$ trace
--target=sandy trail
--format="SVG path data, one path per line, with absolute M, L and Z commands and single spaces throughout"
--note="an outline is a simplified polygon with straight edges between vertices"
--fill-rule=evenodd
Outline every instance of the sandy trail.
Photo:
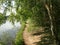
M 36 45 L 35 41 L 36 42 L 39 42 L 40 40 L 41 35 L 40 37 L 40 35 L 36 36 L 33 36 L 29 33 L 27 27 L 28 29 L 29 25 L 27 23 L 24 31 L 23 34 L 24 41 L 26 45 Z

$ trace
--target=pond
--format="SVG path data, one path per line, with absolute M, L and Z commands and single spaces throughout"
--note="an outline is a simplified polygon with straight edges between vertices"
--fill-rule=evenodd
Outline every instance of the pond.
M 16 34 L 19 30 L 21 26 L 20 23 L 21 22 L 16 22 L 15 20 L 14 25 L 9 21 L 7 20 L 6 22 L 1 25 L 0 26 L 0 42 L 4 42 L 7 43 L 7 41 L 5 40 L 8 40 L 11 45 L 11 41 L 9 40 L 14 40 L 16 36 Z M 7 45 L 8 45 L 9 44 L 7 44 Z

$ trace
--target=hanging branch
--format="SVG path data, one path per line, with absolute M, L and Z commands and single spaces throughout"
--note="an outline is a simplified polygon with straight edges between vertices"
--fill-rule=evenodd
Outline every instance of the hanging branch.
M 46 4 L 45 3 L 45 7 L 48 13 L 51 24 L 51 31 L 53 36 L 54 36 L 53 27 L 53 21 L 50 10 L 49 6 Z

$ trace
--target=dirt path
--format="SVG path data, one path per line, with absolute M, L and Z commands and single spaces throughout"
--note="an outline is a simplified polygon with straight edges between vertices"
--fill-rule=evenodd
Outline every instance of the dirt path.
M 36 45 L 35 42 L 39 42 L 40 40 L 40 35 L 36 36 L 32 36 L 31 33 L 29 33 L 27 28 L 30 26 L 27 24 L 26 23 L 26 27 L 23 33 L 23 35 L 24 41 L 26 45 Z
M 26 45 L 37 45 L 37 41 L 38 42 L 42 40 L 41 38 L 43 37 L 51 35 L 48 33 L 46 34 L 42 33 L 44 34 L 35 35 L 33 36 L 30 31 L 30 33 L 29 33 L 27 28 L 29 27 L 29 23 L 28 25 L 27 23 L 25 29 L 23 33 L 23 37 L 25 44 Z M 39 29 L 41 33 L 42 32 L 45 30 L 42 28 Z M 49 45 L 56 45 L 56 43 L 52 44 Z M 47 41 L 48 39 L 49 38 L 45 38 Z M 48 43 L 50 41 L 46 42 Z M 39 31 L 38 30 L 38 32 L 39 32 Z M 32 33 L 33 33 L 33 32 L 32 31 Z

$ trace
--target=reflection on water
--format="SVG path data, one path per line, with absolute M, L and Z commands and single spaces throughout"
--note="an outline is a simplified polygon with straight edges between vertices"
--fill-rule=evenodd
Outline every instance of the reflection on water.
M 6 23 L 3 24 L 0 26 L 0 42 L 6 40 L 6 39 L 8 40 L 8 39 L 10 39 L 10 40 L 16 37 L 15 36 L 16 36 L 16 34 L 20 28 L 21 25 L 20 25 L 20 22 L 17 22 L 15 21 L 14 25 L 11 22 L 8 21 L 6 21 Z M 10 43 L 11 43 L 11 40 Z M 7 38 L 9 38 L 7 39 Z M 10 39 L 10 38 L 12 38 Z M 7 45 L 9 45 L 7 44 Z M 5 43 L 6 43 L 6 42 Z
M 0 27 L 0 31 L 5 31 L 9 30 L 13 28 L 20 28 L 20 23 L 15 21 L 14 25 L 12 25 L 12 23 L 8 21 L 5 22 L 7 23 L 2 24 Z
M 21 27 L 20 22 L 16 22 L 15 20 L 14 26 L 10 21 L 6 21 L 6 23 L 2 24 L 0 27 L 0 33 L 8 31 L 12 31 L 10 30 L 15 31 L 17 31 L 20 27 L 20 25 Z

